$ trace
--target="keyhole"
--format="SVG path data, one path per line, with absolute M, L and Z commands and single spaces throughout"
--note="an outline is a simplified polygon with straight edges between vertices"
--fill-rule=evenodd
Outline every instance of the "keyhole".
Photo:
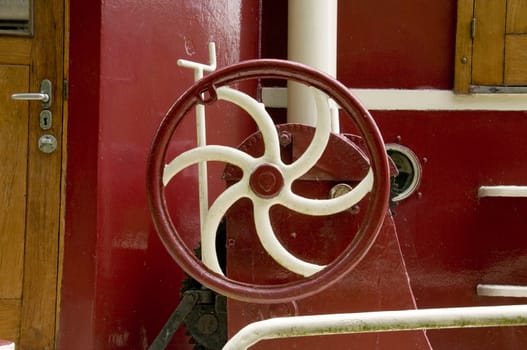
M 48 130 L 51 128 L 52 120 L 52 116 L 51 111 L 47 110 L 42 110 L 40 114 L 40 128 L 43 130 Z

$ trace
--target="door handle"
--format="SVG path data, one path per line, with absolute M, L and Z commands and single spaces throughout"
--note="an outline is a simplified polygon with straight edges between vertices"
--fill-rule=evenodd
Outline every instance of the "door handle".
M 51 81 L 47 79 L 43 79 L 41 83 L 41 88 L 39 93 L 15 93 L 11 95 L 11 99 L 16 100 L 34 100 L 41 101 L 42 105 L 42 108 L 48 108 L 51 106 L 52 98 L 52 85 Z

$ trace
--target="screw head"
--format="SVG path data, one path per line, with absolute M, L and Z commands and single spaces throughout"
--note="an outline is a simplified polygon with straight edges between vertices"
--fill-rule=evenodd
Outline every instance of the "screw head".
M 344 183 L 339 183 L 331 188 L 329 195 L 330 198 L 333 199 L 339 197 L 348 193 L 352 191 L 353 188 L 349 185 Z
M 285 147 L 292 143 L 292 137 L 289 131 L 281 131 L 279 135 L 279 142 L 282 147 Z

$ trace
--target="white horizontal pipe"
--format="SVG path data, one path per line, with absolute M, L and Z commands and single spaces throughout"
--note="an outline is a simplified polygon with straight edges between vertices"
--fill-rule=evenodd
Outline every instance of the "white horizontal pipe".
M 527 298 L 527 286 L 507 285 L 480 284 L 477 287 L 477 294 L 480 296 L 503 297 L 520 297 Z
M 481 186 L 478 190 L 478 198 L 491 197 L 527 197 L 527 186 Z
M 239 350 L 246 349 L 262 340 L 291 337 L 372 332 L 394 331 L 428 329 L 482 327 L 527 325 L 527 305 L 511 305 L 505 306 L 471 307 L 389 311 L 345 314 L 288 317 L 274 318 L 253 323 L 246 326 L 227 342 L 222 350 Z

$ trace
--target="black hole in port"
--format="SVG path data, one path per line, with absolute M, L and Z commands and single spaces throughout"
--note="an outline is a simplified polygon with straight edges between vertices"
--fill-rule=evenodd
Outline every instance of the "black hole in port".
M 408 190 L 412 185 L 415 175 L 415 170 L 411 160 L 407 155 L 399 151 L 395 150 L 388 150 L 388 154 L 391 158 L 395 164 L 399 172 L 396 176 L 392 178 L 391 184 L 391 188 L 392 196 L 396 196 Z

